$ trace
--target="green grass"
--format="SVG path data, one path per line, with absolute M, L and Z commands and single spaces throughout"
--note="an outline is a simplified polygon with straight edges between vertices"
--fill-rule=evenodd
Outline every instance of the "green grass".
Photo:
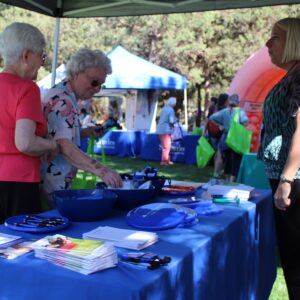
M 208 166 L 200 170 L 196 165 L 188 165 L 180 163 L 175 163 L 174 165 L 164 166 L 160 166 L 159 161 L 146 161 L 136 157 L 137 158 L 128 157 L 124 158 L 120 158 L 115 156 L 107 156 L 106 161 L 107 159 L 106 166 L 117 171 L 121 173 L 131 173 L 135 171 L 139 171 L 143 170 L 146 166 L 150 166 L 158 169 L 159 176 L 164 176 L 171 179 L 183 181 L 205 182 L 209 180 L 213 174 L 213 170 L 212 166 Z M 269 300 L 288 300 L 288 296 L 284 279 L 282 268 L 278 265 L 277 272 L 277 277 L 272 290 Z
M 146 166 L 150 166 L 158 169 L 160 176 L 164 176 L 171 179 L 183 181 L 205 182 L 209 180 L 213 174 L 213 170 L 212 166 L 208 166 L 202 169 L 197 168 L 195 165 L 188 165 L 180 163 L 175 163 L 174 165 L 162 166 L 160 165 L 159 161 L 148 161 L 142 160 L 138 157 L 134 158 L 131 157 L 121 158 L 113 156 L 107 156 L 107 161 L 106 166 L 117 171 L 121 173 L 131 173 L 135 171 L 139 171 L 143 170 Z
M 277 277 L 274 283 L 273 287 L 269 300 L 289 300 L 288 295 L 285 283 L 282 267 L 278 266 L 277 271 Z

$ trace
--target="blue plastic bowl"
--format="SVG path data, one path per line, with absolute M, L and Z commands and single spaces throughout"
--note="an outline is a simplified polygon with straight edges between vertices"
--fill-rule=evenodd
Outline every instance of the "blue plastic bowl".
M 99 220 L 109 216 L 117 199 L 117 195 L 111 191 L 106 190 L 94 189 L 79 189 L 75 190 L 61 190 L 53 192 L 53 198 L 56 204 L 57 209 L 61 215 L 67 217 L 70 221 L 86 222 L 90 222 Z
M 151 202 L 151 200 L 155 197 L 156 193 L 156 188 L 152 187 L 148 189 L 134 189 L 130 190 L 122 189 L 109 189 L 109 191 L 111 191 L 117 195 L 116 203 L 115 204 L 115 208 L 121 210 L 129 210 Z M 104 186 L 100 183 L 98 183 L 97 186 L 100 190 Z
M 167 179 L 163 176 L 157 176 L 153 177 L 153 178 L 148 176 L 144 176 L 142 180 L 141 179 L 141 183 L 143 183 L 150 180 L 152 185 L 153 185 L 156 190 L 156 194 L 159 194 L 161 191 Z M 123 173 L 125 174 L 120 174 L 122 178 L 123 179 L 127 179 L 132 180 L 133 178 L 133 174 Z
M 159 193 L 160 193 L 165 183 L 166 179 L 163 177 L 159 177 L 161 178 L 156 178 L 151 180 L 152 185 L 155 187 L 157 195 Z

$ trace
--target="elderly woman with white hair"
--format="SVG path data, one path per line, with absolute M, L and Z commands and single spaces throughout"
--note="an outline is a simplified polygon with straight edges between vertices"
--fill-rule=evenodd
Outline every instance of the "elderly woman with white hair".
M 114 187 L 118 187 L 122 186 L 122 180 L 118 173 L 102 165 L 96 160 L 89 157 L 80 149 L 80 139 L 90 134 L 97 136 L 96 128 L 89 128 L 81 130 L 77 102 L 80 100 L 90 99 L 92 96 L 100 91 L 102 84 L 106 81 L 106 76 L 112 72 L 110 59 L 105 54 L 98 50 L 93 50 L 84 48 L 77 51 L 70 59 L 66 66 L 66 78 L 48 91 L 43 98 L 43 104 L 44 114 L 47 120 L 49 133 L 57 142 L 60 146 L 61 152 L 50 164 L 47 168 L 44 176 L 43 185 L 44 191 L 48 194 L 51 205 L 51 195 L 55 190 L 68 189 L 79 168 L 102 178 L 107 185 Z
M 47 126 L 42 111 L 39 87 L 33 81 L 37 79 L 38 70 L 44 63 L 46 57 L 44 53 L 45 39 L 39 29 L 29 24 L 16 22 L 8 25 L 0 35 L 0 50 L 4 63 L 4 67 L 0 75 L 0 135 L 1 139 L 0 150 L 0 224 L 8 217 L 19 214 L 37 213 L 41 211 L 39 191 L 41 161 L 40 156 L 46 154 L 56 155 L 58 151 L 58 146 L 55 140 L 43 138 L 47 132 Z
M 162 146 L 162 155 L 160 165 L 170 165 L 174 163 L 170 161 L 171 142 L 172 144 L 171 137 L 171 132 L 175 122 L 176 122 L 176 118 L 174 108 L 176 105 L 176 98 L 174 97 L 170 97 L 161 111 L 159 120 L 156 132 L 159 134 L 160 141 Z

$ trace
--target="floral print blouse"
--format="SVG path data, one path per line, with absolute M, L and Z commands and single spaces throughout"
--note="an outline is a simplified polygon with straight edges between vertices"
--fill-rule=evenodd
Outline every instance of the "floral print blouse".
M 77 100 L 75 95 L 71 88 L 70 83 L 66 80 L 62 81 L 49 90 L 42 100 L 43 104 L 43 112 L 48 124 L 48 133 L 55 139 L 68 139 L 80 148 L 80 129 L 79 114 L 77 106 Z M 44 165 L 43 173 L 43 188 L 47 193 L 51 193 L 56 190 L 67 189 L 76 173 L 77 169 L 73 167 L 67 162 L 62 154 L 60 154 L 47 166 Z

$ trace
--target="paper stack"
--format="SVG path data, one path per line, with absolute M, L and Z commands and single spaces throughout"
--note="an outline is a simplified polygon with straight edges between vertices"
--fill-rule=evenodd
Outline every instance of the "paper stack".
M 158 237 L 156 233 L 141 231 L 122 229 L 106 226 L 101 226 L 91 231 L 84 233 L 82 237 L 86 239 L 97 240 L 101 240 L 113 243 L 114 246 L 124 248 L 136 250 L 140 250 L 145 248 L 153 244 L 158 241 Z
M 35 256 L 39 258 L 44 259 L 55 264 L 81 273 L 86 275 L 108 268 L 116 266 L 118 261 L 116 252 L 112 244 L 104 242 L 105 241 L 85 240 L 72 238 L 61 235 L 55 235 L 53 236 L 47 236 L 31 244 L 31 246 L 35 252 Z
M 29 246 L 33 243 L 30 241 L 25 241 L 18 243 L 5 248 L 0 248 L 0 258 L 10 259 L 14 259 L 18 257 L 31 251 L 32 251 L 32 248 Z
M 216 179 L 212 179 L 201 187 L 206 190 L 213 197 L 217 195 L 220 196 L 228 198 L 233 199 L 237 197 L 242 201 L 246 201 L 250 198 L 253 191 L 254 191 L 254 187 L 253 187 L 246 185 L 237 183 L 233 183 L 223 180 Z
M 15 244 L 22 240 L 22 237 L 9 234 L 1 233 L 0 234 L 0 248 L 5 248 Z

